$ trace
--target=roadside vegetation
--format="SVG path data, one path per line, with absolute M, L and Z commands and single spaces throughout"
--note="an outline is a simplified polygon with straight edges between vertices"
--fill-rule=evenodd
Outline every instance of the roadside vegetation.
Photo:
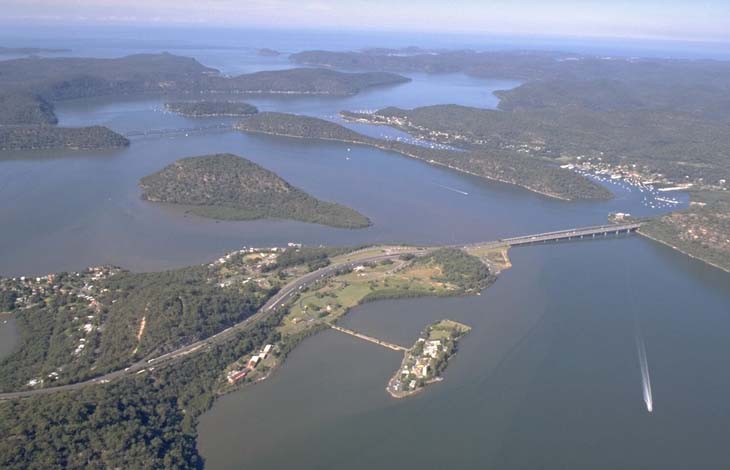
M 113 382 L 86 387 L 76 391 L 0 402 L 0 467 L 9 468 L 87 467 L 92 468 L 191 468 L 203 465 L 195 447 L 197 417 L 211 406 L 215 398 L 241 385 L 265 378 L 301 340 L 324 329 L 337 318 L 375 292 L 384 291 L 405 295 L 460 295 L 494 280 L 477 259 L 450 248 L 419 257 L 402 256 L 397 259 L 343 270 L 337 277 L 320 280 L 287 307 L 253 324 L 234 338 L 162 368 L 149 367 L 142 373 Z M 23 335 L 22 346 L 0 363 L 0 383 L 4 390 L 45 387 L 90 377 L 203 338 L 251 315 L 283 284 L 330 262 L 355 261 L 377 253 L 396 256 L 404 247 L 338 248 L 304 248 L 295 246 L 284 249 L 241 249 L 205 265 L 157 273 L 132 274 L 115 268 L 101 267 L 78 273 L 62 273 L 41 278 L 0 279 L 4 310 L 14 311 Z M 231 383 L 229 374 L 250 361 L 266 345 L 275 345 L 265 359 L 240 383 Z
M 22 345 L 12 354 L 0 362 L 0 383 L 3 390 L 46 387 L 101 374 L 106 366 L 122 366 L 207 336 L 249 316 L 269 298 L 281 284 L 310 271 L 305 261 L 340 256 L 354 249 L 340 248 L 333 249 L 290 247 L 286 249 L 241 249 L 205 265 L 157 273 L 133 274 L 115 268 L 101 267 L 78 273 L 63 273 L 36 278 L 0 278 L 1 310 L 14 312 L 22 335 Z M 195 446 L 197 417 L 211 406 L 215 397 L 230 390 L 224 371 L 266 344 L 277 344 L 276 357 L 281 359 L 316 328 L 282 340 L 279 329 L 287 309 L 280 310 L 204 353 L 193 354 L 168 367 L 153 369 L 118 381 L 20 400 L 0 401 L 0 467 L 9 469 L 44 468 L 199 468 L 203 464 Z

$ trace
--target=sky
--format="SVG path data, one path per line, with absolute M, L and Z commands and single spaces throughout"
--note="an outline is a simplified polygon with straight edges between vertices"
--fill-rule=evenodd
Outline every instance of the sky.
M 0 0 L 1 23 L 17 25 L 30 23 L 97 24 L 130 24 L 232 26 L 271 28 L 303 28 L 486 33 L 502 34 L 646 38 L 730 42 L 730 0 Z

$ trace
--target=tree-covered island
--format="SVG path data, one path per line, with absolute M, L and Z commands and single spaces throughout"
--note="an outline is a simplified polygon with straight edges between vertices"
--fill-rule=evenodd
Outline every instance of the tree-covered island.
M 289 219 L 341 228 L 361 228 L 369 226 L 370 222 L 366 217 L 343 205 L 319 200 L 291 185 L 274 173 L 250 161 L 231 154 L 219 154 L 186 158 L 174 162 L 158 172 L 143 178 L 140 183 L 143 192 L 142 196 L 146 201 L 170 203 L 183 206 L 191 213 L 205 217 L 223 220 L 249 220 L 267 218 Z
M 258 109 L 254 106 L 248 103 L 232 101 L 178 101 L 165 103 L 165 110 L 189 117 L 239 117 L 248 116 L 257 113 Z

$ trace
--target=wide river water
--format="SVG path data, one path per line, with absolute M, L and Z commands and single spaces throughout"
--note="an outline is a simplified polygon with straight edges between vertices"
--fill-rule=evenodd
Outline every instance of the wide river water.
M 414 299 L 371 303 L 353 310 L 343 321 L 346 326 L 408 346 L 428 322 L 448 317 L 473 326 L 447 372 L 445 381 L 408 400 L 393 400 L 385 391 L 386 382 L 401 361 L 400 354 L 329 331 L 306 340 L 267 381 L 221 398 L 200 421 L 199 448 L 209 468 L 519 468 L 572 469 L 595 468 L 726 468 L 730 455 L 726 444 L 730 412 L 730 380 L 725 363 L 730 355 L 730 276 L 639 236 L 521 248 L 511 250 L 514 266 L 480 296 L 448 299 Z M 135 270 L 156 270 L 203 262 L 240 246 L 271 246 L 293 241 L 312 245 L 399 242 L 419 244 L 460 243 L 604 222 L 609 211 L 649 214 L 640 193 L 614 185 L 615 200 L 597 203 L 568 203 L 545 198 L 518 188 L 456 173 L 386 152 L 361 146 L 220 131 L 134 137 L 130 148 L 107 152 L 48 152 L 0 154 L 0 276 L 31 275 L 108 263 Z M 318 197 L 349 205 L 374 220 L 371 228 L 354 231 L 286 221 L 217 222 L 189 216 L 173 208 L 142 202 L 137 181 L 180 157 L 229 151 L 247 157 Z M 253 97 L 247 100 L 263 109 L 301 113 L 335 119 L 338 111 L 449 103 L 493 108 L 498 102 L 491 92 L 519 84 L 508 80 L 477 80 L 461 75 L 415 75 L 413 82 L 344 98 Z M 132 96 L 123 100 L 86 100 L 59 104 L 56 109 L 62 125 L 103 124 L 121 132 L 199 127 L 227 121 L 188 119 L 162 112 L 164 99 Z M 189 52 L 204 63 L 232 72 L 286 67 L 285 58 L 258 58 L 253 51 L 210 50 Z M 636 338 L 645 344 L 653 394 L 653 413 L 646 412 Z M 15 336 L 13 322 L 0 323 L 0 341 L 8 345 Z M 373 135 L 399 136 L 385 128 L 357 128 Z

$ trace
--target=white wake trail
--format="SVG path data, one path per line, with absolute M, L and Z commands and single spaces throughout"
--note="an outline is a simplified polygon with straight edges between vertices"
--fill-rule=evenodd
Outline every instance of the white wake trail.
M 636 343 L 638 352 L 640 369 L 642 380 L 643 397 L 647 408 L 648 412 L 652 414 L 653 408 L 653 402 L 651 384 L 644 340 L 640 330 L 637 325 Z
M 469 193 L 461 190 L 443 185 L 439 184 L 434 184 L 437 186 L 450 191 L 458 193 L 464 195 L 469 195 Z

